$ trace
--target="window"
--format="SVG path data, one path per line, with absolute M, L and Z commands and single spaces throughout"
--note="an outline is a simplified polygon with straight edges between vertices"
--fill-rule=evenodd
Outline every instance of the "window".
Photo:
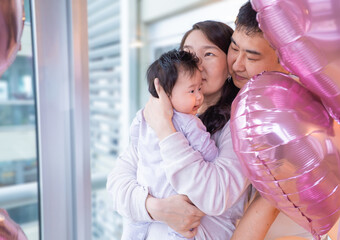
M 5 208 L 12 219 L 21 226 L 28 238 L 34 240 L 39 239 L 39 225 L 38 188 L 37 184 L 38 172 L 36 121 L 36 110 L 34 84 L 33 64 L 31 22 L 29 1 L 25 0 L 24 4 L 25 14 L 25 21 L 24 28 L 21 40 L 21 50 L 17 53 L 17 57 L 13 63 L 0 78 L 0 184 L 0 204 L 1 208 Z

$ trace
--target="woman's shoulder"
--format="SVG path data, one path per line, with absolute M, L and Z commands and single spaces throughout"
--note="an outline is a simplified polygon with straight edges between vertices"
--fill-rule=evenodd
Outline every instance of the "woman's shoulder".
M 216 142 L 224 140 L 226 138 L 231 138 L 230 129 L 230 122 L 228 121 L 223 127 L 223 128 L 219 130 L 214 134 L 213 133 L 213 137 Z

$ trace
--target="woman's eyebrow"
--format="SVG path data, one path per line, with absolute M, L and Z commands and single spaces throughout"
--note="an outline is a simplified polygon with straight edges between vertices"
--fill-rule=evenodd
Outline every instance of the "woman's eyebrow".
M 207 45 L 202 47 L 205 49 L 218 49 L 216 50 L 220 49 L 216 46 L 212 45 Z
M 220 49 L 216 46 L 212 45 L 206 45 L 201 47 L 204 49 Z M 193 47 L 189 45 L 185 45 L 184 44 L 183 49 L 193 49 Z
M 193 48 L 189 45 L 183 45 L 183 47 L 181 48 L 185 49 L 186 48 L 191 49 Z

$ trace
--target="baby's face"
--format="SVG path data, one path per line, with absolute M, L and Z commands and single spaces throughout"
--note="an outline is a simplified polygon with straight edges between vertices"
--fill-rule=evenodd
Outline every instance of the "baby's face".
M 192 114 L 195 115 L 202 104 L 204 99 L 202 92 L 202 80 L 201 73 L 197 70 L 192 77 L 190 74 L 184 71 L 180 71 L 175 85 L 173 89 L 170 97 L 173 107 L 176 111 L 188 114 Z

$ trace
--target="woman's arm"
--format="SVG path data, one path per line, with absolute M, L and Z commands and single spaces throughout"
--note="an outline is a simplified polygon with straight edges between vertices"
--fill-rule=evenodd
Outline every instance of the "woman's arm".
M 150 98 L 145 107 L 143 113 L 144 113 L 144 117 L 147 123 L 151 126 L 158 136 L 159 140 L 161 140 L 170 135 L 176 132 L 175 128 L 172 121 L 173 114 L 173 110 L 172 105 L 169 98 L 159 83 L 159 80 L 156 78 L 154 82 L 156 91 L 157 91 L 159 98 L 150 97 Z
M 172 114 L 169 114 L 171 105 L 169 99 L 162 88 L 159 85 L 157 80 L 155 80 L 155 86 L 160 99 L 153 98 L 149 103 L 148 111 L 144 111 L 144 116 L 148 123 L 155 131 L 160 139 L 160 148 L 167 177 L 171 184 L 178 193 L 186 195 L 200 210 L 209 215 L 219 215 L 223 213 L 236 202 L 246 189 L 250 182 L 243 175 L 240 162 L 233 150 L 229 123 L 219 132 L 219 136 L 216 144 L 219 149 L 219 156 L 212 162 L 206 162 L 200 153 L 194 150 L 182 133 L 175 131 L 171 121 Z
M 146 202 L 146 207 L 151 217 L 158 220 L 166 223 L 170 227 L 187 238 L 191 238 L 195 236 L 197 232 L 197 228 L 200 224 L 200 220 L 205 214 L 196 207 L 192 205 L 191 201 L 184 195 L 174 195 L 164 199 L 157 199 L 149 195 Z
M 233 150 L 229 126 L 228 123 L 221 131 L 216 142 L 219 149 L 219 156 L 212 162 L 206 162 L 199 152 L 193 150 L 186 138 L 180 133 L 176 133 L 169 136 L 160 142 L 161 153 L 164 163 L 164 168 L 166 172 L 167 178 L 176 191 L 181 194 L 186 194 L 193 203 L 202 211 L 209 215 L 219 215 L 223 213 L 235 203 L 239 200 L 240 196 L 245 192 L 249 184 L 249 182 L 242 172 L 241 164 Z
M 136 221 L 152 221 L 148 213 L 145 208 L 145 202 L 148 195 L 148 188 L 141 185 L 137 182 L 136 177 L 137 165 L 138 159 L 136 151 L 133 145 L 130 142 L 129 148 L 119 156 L 117 160 L 114 168 L 109 174 L 107 179 L 107 183 L 106 187 L 112 198 L 113 202 L 113 209 L 117 211 L 121 215 L 128 218 L 132 219 Z
M 256 193 L 257 195 L 250 205 L 247 209 L 244 215 L 238 224 L 234 233 L 231 240 L 241 240 L 245 239 L 262 240 L 264 239 L 269 229 L 279 213 L 279 210 L 273 206 L 266 200 L 259 195 L 261 194 Z
M 189 238 L 196 234 L 196 230 L 189 232 L 189 229 L 197 227 L 199 225 L 199 221 L 204 214 L 199 209 L 192 205 L 186 196 L 178 195 L 163 199 L 157 199 L 149 195 L 148 188 L 141 185 L 137 182 L 136 177 L 138 162 L 138 156 L 136 148 L 136 141 L 138 137 L 138 131 L 134 130 L 138 124 L 138 122 L 134 120 L 130 129 L 130 140 L 129 148 L 118 157 L 115 167 L 108 176 L 107 183 L 107 191 L 111 194 L 113 201 L 113 209 L 123 216 L 138 221 L 161 221 L 172 227 L 176 231 L 181 233 L 188 238 Z

